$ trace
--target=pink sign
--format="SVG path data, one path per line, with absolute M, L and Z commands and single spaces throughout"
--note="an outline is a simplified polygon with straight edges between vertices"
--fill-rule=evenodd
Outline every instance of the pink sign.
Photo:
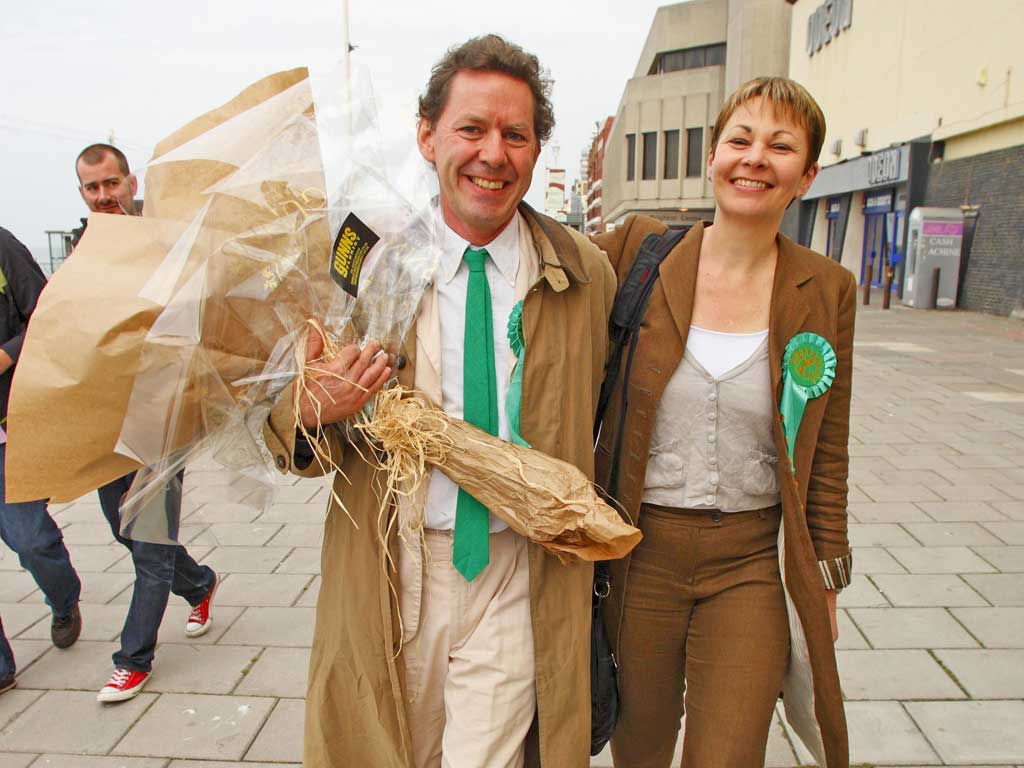
M 928 236 L 962 236 L 963 232 L 963 222 L 933 221 L 925 221 L 922 225 L 922 234 Z

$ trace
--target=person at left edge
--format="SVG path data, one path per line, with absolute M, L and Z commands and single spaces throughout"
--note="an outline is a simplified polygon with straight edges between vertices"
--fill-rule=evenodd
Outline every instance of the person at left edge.
M 115 538 L 131 552 L 136 576 L 132 598 L 121 635 L 121 646 L 113 655 L 114 670 L 108 682 L 97 694 L 98 701 L 108 703 L 128 700 L 139 694 L 151 675 L 159 629 L 171 592 L 183 598 L 192 606 L 185 628 L 186 636 L 197 637 L 205 633 L 212 624 L 211 604 L 217 585 L 218 576 L 210 567 L 198 564 L 182 545 L 168 545 L 133 540 L 121 534 L 120 505 L 135 476 L 134 472 L 100 487 L 97 491 L 103 513 Z M 125 155 L 115 146 L 104 144 L 93 144 L 83 149 L 75 162 L 80 194 L 91 212 L 120 215 L 141 215 L 134 198 L 138 182 L 131 172 Z M 180 516 L 183 471 L 168 485 L 167 498 L 173 515 Z
M 327 517 L 305 721 L 305 768 L 518 768 L 524 764 L 546 768 L 586 768 L 589 763 L 590 701 L 588 696 L 592 567 L 582 562 L 563 563 L 482 510 L 482 544 L 490 549 L 488 562 L 478 573 L 462 566 L 459 489 L 440 472 L 431 471 L 417 497 L 389 506 L 380 522 L 379 473 L 365 459 L 368 447 L 349 444 L 339 424 L 354 414 L 391 374 L 377 343 L 362 349 L 352 345 L 325 366 L 340 377 L 316 378 L 322 428 L 319 446 L 341 465 L 333 486 L 359 527 L 334 505 Z M 456 418 L 468 418 L 476 394 L 466 384 L 481 363 L 466 353 L 478 340 L 465 330 L 485 326 L 486 320 L 471 320 L 475 287 L 486 281 L 490 291 L 499 437 L 514 438 L 503 416 L 513 366 L 506 326 L 521 300 L 525 345 L 519 433 L 532 447 L 593 473 L 592 424 L 607 351 L 607 322 L 616 287 L 609 263 L 591 243 L 523 203 L 542 144 L 554 127 L 548 87 L 536 57 L 497 36 L 487 34 L 449 50 L 435 66 L 419 106 L 418 149 L 437 174 L 440 191 L 436 214 L 442 218 L 444 239 L 439 267 L 396 364 L 400 384 L 418 391 Z M 279 468 L 305 476 L 323 473 L 308 444 L 297 440 L 291 389 L 285 391 L 264 432 Z M 302 424 L 316 432 L 315 403 L 300 401 Z M 398 570 L 389 566 L 380 531 L 392 531 L 386 543 Z M 366 394 L 341 380 L 341 375 L 368 388 Z
M 60 530 L 49 514 L 45 500 L 7 504 L 6 499 L 5 466 L 7 442 L 7 410 L 14 369 L 19 359 L 28 322 L 46 282 L 44 274 L 26 247 L 5 229 L 0 228 L 0 537 L 18 555 L 20 563 L 31 575 L 41 589 L 52 611 L 51 638 L 57 648 L 69 648 L 79 637 L 82 625 L 79 603 L 81 583 L 72 564 Z M 0 621 L 0 694 L 15 687 L 15 658 Z

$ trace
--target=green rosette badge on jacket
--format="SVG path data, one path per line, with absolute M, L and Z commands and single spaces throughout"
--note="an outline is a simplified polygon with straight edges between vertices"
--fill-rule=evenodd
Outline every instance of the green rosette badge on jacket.
M 512 443 L 525 447 L 531 447 L 527 441 L 520 435 L 523 376 L 523 354 L 525 346 L 522 317 L 523 303 L 521 299 L 513 308 L 508 319 L 507 330 L 507 336 L 511 348 L 517 359 L 512 375 L 505 403 L 506 413 Z
M 805 332 L 796 335 L 788 342 L 783 356 L 782 375 L 782 388 L 780 408 L 791 467 L 793 467 L 795 443 L 808 400 L 819 397 L 827 391 L 834 380 L 836 369 L 836 355 L 830 343 L 820 335 Z

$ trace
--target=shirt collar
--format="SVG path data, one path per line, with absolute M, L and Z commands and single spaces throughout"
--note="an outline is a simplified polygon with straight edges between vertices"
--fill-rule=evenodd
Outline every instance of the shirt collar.
M 517 210 L 513 217 L 502 231 L 485 247 L 492 261 L 508 285 L 514 286 L 519 262 L 519 225 L 520 215 Z M 444 246 L 441 258 L 441 276 L 446 284 L 453 279 L 463 260 L 463 255 L 470 243 L 464 239 L 444 223 Z

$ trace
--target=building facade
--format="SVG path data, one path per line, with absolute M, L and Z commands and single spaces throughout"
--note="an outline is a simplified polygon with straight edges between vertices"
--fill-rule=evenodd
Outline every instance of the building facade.
M 960 307 L 999 314 L 1024 314 L 1024 162 L 1024 49 L 1019 40 L 1024 0 L 966 3 L 944 0 L 794 0 L 788 73 L 807 87 L 821 105 L 829 123 L 819 175 L 798 208 L 797 234 L 801 241 L 843 263 L 864 283 L 879 285 L 890 279 L 895 293 L 902 297 L 919 277 L 910 222 L 913 209 L 944 210 L 961 221 L 958 230 L 959 263 L 947 267 L 957 272 L 953 292 Z
M 632 78 L 628 81 L 605 143 L 601 190 L 601 227 L 614 229 L 629 213 L 643 213 L 673 224 L 687 223 L 712 216 L 714 203 L 706 172 L 711 127 L 725 97 L 737 86 L 756 75 L 786 74 L 789 58 L 791 6 L 781 0 L 693 0 L 659 8 Z
M 614 121 L 613 117 L 607 117 L 603 124 L 599 124 L 586 157 L 585 168 L 581 169 L 586 179 L 586 198 L 584 232 L 589 235 L 598 234 L 605 231 L 604 226 L 602 200 L 603 202 L 603 166 L 608 138 Z

